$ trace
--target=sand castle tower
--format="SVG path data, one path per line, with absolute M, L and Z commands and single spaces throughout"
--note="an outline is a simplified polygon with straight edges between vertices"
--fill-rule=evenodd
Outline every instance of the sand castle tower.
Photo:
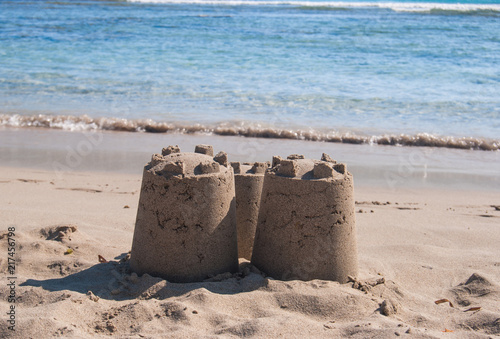
M 144 168 L 142 185 L 132 247 L 130 264 L 133 271 L 162 277 L 173 282 L 189 282 L 200 281 L 211 275 L 227 272 L 237 272 L 238 266 L 234 175 L 232 167 L 227 163 L 227 155 L 222 152 L 213 157 L 212 146 L 198 145 L 195 153 L 180 153 L 178 146 L 163 149 L 162 155 L 154 154 L 150 163 Z
M 255 266 L 276 279 L 290 280 L 295 279 L 306 280 L 317 279 L 332 280 L 344 283 L 348 281 L 348 275 L 357 276 L 357 251 L 355 221 L 355 209 L 353 195 L 353 179 L 344 164 L 337 163 L 324 153 L 321 161 L 306 159 L 299 155 L 293 155 L 284 160 L 279 157 L 273 157 L 273 167 L 266 172 L 252 257 L 252 262 Z
M 231 162 L 234 172 L 235 179 L 236 199 L 237 230 L 238 236 L 238 257 L 250 260 L 252 252 L 256 227 L 257 225 L 264 175 L 265 172 L 268 167 L 268 163 L 258 162 L 251 164 L 242 164 L 238 162 Z

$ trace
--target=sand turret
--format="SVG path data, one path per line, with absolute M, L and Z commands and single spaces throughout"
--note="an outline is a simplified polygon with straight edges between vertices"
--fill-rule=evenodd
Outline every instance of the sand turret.
M 332 280 L 346 283 L 349 275 L 356 276 L 358 271 L 355 220 L 355 209 L 353 195 L 353 180 L 345 165 L 337 163 L 324 153 L 321 161 L 308 159 L 298 155 L 292 155 L 287 160 L 277 156 L 273 157 L 273 166 L 265 175 L 252 257 L 252 262 L 255 266 L 276 279 L 290 280 L 295 279 L 306 280 L 317 279 Z
M 238 162 L 231 162 L 231 166 L 233 166 L 235 178 L 236 200 L 237 229 L 238 237 L 238 254 L 240 258 L 244 258 L 250 260 L 252 252 L 253 245 L 258 216 L 265 171 L 268 167 L 268 163 L 258 162 L 251 164 L 242 164 Z
M 214 160 L 212 146 L 198 145 L 195 153 L 181 153 L 178 147 L 170 147 L 163 149 L 162 155 L 155 154 L 144 169 L 141 191 L 132 247 L 130 264 L 133 271 L 139 274 L 148 274 L 162 277 L 173 282 L 189 282 L 200 281 L 211 275 L 227 272 L 234 272 L 238 270 L 236 222 L 236 206 L 233 168 L 227 164 L 227 154 L 219 153 Z

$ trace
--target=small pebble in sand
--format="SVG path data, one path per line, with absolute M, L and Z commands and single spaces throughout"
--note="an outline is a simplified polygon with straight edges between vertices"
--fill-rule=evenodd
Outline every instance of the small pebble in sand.
M 390 316 L 395 314 L 398 313 L 398 307 L 397 303 L 389 299 L 387 299 L 383 301 L 380 307 L 380 310 L 382 314 L 386 316 Z
M 138 282 L 139 278 L 138 280 L 138 275 L 134 272 L 133 271 L 128 279 L 130 282 L 134 283 L 134 284 Z
M 113 332 L 117 331 L 117 327 L 111 322 L 109 320 L 106 324 L 106 328 L 111 332 Z
M 87 294 L 89 297 L 89 299 L 95 302 L 98 302 L 99 298 L 100 297 L 95 296 L 92 291 L 88 291 Z

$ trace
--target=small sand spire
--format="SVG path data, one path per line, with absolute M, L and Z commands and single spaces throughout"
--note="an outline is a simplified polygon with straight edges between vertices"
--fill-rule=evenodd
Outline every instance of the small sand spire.
M 268 167 L 269 167 L 267 163 L 263 162 L 255 162 L 252 167 L 251 170 L 252 173 L 257 174 L 264 174 Z
M 155 166 L 159 163 L 163 161 L 164 159 L 162 155 L 158 154 L 155 153 L 154 155 L 153 153 L 150 163 L 151 166 Z
M 315 178 L 319 179 L 324 178 L 328 178 L 333 177 L 334 173 L 334 171 L 333 164 L 326 162 L 320 162 L 314 164 L 314 168 L 313 173 Z
M 279 156 L 273 156 L 272 160 L 272 164 L 271 167 L 274 168 L 283 160 L 281 156 L 277 155 Z
M 293 160 L 281 160 L 277 169 L 277 174 L 288 177 L 294 177 L 297 175 L 299 168 L 298 170 L 297 162 Z
M 226 152 L 221 151 L 215 155 L 214 160 L 215 161 L 219 163 L 220 165 L 228 167 L 228 157 Z
M 195 146 L 195 153 L 205 154 L 213 157 L 214 155 L 214 153 L 213 146 L 209 145 L 201 144 Z
M 231 165 L 233 169 L 235 174 L 239 174 L 240 172 L 241 166 L 240 162 L 231 162 L 230 165 Z
M 203 174 L 217 173 L 220 172 L 220 164 L 216 162 L 207 163 L 203 162 L 200 162 L 200 164 L 198 166 L 200 173 Z
M 327 154 L 325 153 L 323 153 L 321 159 L 323 161 L 330 162 L 335 164 L 337 162 Z
M 183 161 L 179 160 L 180 161 L 170 161 L 166 162 L 164 167 L 163 168 L 163 172 L 175 175 L 178 174 L 185 174 L 185 166 Z
M 168 146 L 167 148 L 163 148 L 162 151 L 162 155 L 165 156 L 175 153 L 180 153 L 180 149 L 178 145 L 174 145 L 176 146 Z

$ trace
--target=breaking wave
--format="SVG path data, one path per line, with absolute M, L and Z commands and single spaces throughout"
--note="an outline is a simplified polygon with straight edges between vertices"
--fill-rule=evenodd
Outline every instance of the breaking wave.
M 81 116 L 61 115 L 12 115 L 0 114 L 0 126 L 11 127 L 37 127 L 75 131 L 105 130 L 113 131 L 162 133 L 175 133 L 192 134 L 196 133 L 226 136 L 236 136 L 260 138 L 275 138 L 355 144 L 371 144 L 401 146 L 420 146 L 475 150 L 496 151 L 500 150 L 500 140 L 469 137 L 436 136 L 426 133 L 421 133 L 414 135 L 399 134 L 366 136 L 354 133 L 326 132 L 311 129 L 301 130 L 282 129 L 273 127 L 266 127 L 256 123 L 223 123 L 211 125 L 159 122 L 149 119 L 97 118 L 93 118 L 85 115 Z
M 425 2 L 401 2 L 391 1 L 387 2 L 367 1 L 354 2 L 346 1 L 321 1 L 267 0 L 127 0 L 130 2 L 168 4 L 185 4 L 208 5 L 241 6 L 298 6 L 304 8 L 326 9 L 361 8 L 376 8 L 389 9 L 398 12 L 426 12 L 431 13 L 433 12 L 444 13 L 448 12 L 453 13 L 471 13 L 480 12 L 480 14 L 495 13 L 500 15 L 500 4 L 472 4 Z

